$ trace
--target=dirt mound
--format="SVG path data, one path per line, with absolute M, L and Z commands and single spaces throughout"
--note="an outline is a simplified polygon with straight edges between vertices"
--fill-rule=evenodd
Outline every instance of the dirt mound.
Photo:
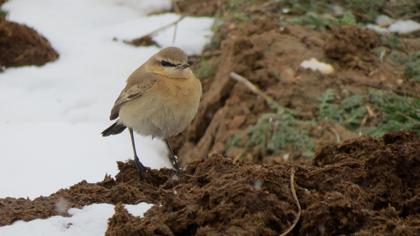
M 294 232 L 298 235 L 337 235 L 341 234 L 370 235 L 417 235 L 420 231 L 419 193 L 420 189 L 420 140 L 416 135 L 409 133 L 396 133 L 386 135 L 382 139 L 362 138 L 339 145 L 333 145 L 325 148 L 317 155 L 314 166 L 296 166 L 297 191 L 303 211 L 300 223 Z M 116 207 L 116 213 L 109 222 L 108 235 L 207 235 L 212 234 L 235 235 L 277 235 L 285 230 L 292 222 L 296 215 L 297 210 L 294 204 L 289 187 L 290 165 L 261 166 L 250 164 L 234 164 L 226 158 L 215 156 L 209 159 L 189 166 L 178 183 L 161 189 L 161 205 L 153 207 L 142 219 L 132 216 L 122 207 Z
M 325 52 L 326 56 L 339 62 L 342 66 L 360 69 L 367 71 L 371 71 L 372 69 L 378 61 L 377 56 L 371 50 L 380 45 L 379 37 L 376 33 L 367 29 L 363 29 L 350 25 L 333 28 L 327 39 L 329 43 L 325 45 Z
M 406 65 L 401 64 L 401 60 L 410 52 L 414 52 L 418 47 L 416 38 L 381 35 L 357 24 L 337 23 L 328 23 L 321 10 L 314 15 L 310 14 L 319 4 L 291 1 L 232 1 L 218 0 L 206 1 L 182 0 L 177 2 L 182 13 L 197 15 L 215 15 L 214 36 L 202 55 L 194 58 L 197 63 L 192 67 L 204 86 L 204 93 L 196 118 L 184 132 L 170 141 L 180 158 L 181 164 L 203 159 L 214 153 L 222 154 L 236 160 L 248 160 L 258 163 L 281 162 L 285 159 L 294 160 L 303 156 L 311 156 L 314 152 L 325 144 L 336 143 L 356 137 L 361 133 L 370 135 L 385 119 L 384 109 L 368 103 L 372 93 L 380 91 L 390 95 L 419 98 L 420 84 L 405 77 Z M 254 134 L 252 130 L 262 129 L 260 124 L 274 123 L 276 122 L 264 122 L 263 117 L 276 112 L 261 96 L 255 94 L 243 84 L 232 80 L 229 74 L 233 72 L 243 76 L 279 105 L 293 112 L 295 120 L 314 124 L 299 127 L 291 132 L 279 132 L 281 137 L 265 133 L 266 137 L 260 137 L 253 141 Z M 339 118 L 323 117 L 320 111 L 321 101 L 332 91 L 337 102 L 346 100 L 346 104 L 357 101 L 346 98 L 363 98 L 361 109 L 368 113 L 350 127 Z M 313 58 L 332 65 L 335 73 L 324 75 L 316 71 L 306 70 L 301 67 L 301 62 Z M 345 3 L 341 1 L 338 5 L 343 4 L 344 9 L 351 10 L 356 18 L 374 9 L 384 7 L 378 5 Z M 382 135 L 393 130 L 403 130 L 402 126 L 376 133 Z M 355 108 L 343 108 L 343 113 L 354 112 Z M 311 144 L 299 144 L 300 140 L 309 140 Z M 274 145 L 266 140 L 275 139 L 279 141 Z M 316 24 L 325 24 L 329 27 L 320 27 Z M 273 125 L 270 130 L 276 130 L 278 126 Z M 299 21 L 303 25 L 295 25 Z M 387 6 L 392 3 L 385 1 Z
M 47 39 L 39 34 L 33 29 L 27 26 L 5 20 L 0 18 L 0 69 L 3 69 L 7 67 L 21 66 L 26 65 L 42 65 L 48 62 L 56 60 L 59 55 L 51 46 Z
M 302 213 L 299 223 L 293 231 L 295 235 L 418 235 L 420 230 L 420 138 L 413 133 L 400 132 L 388 134 L 379 139 L 361 138 L 348 141 L 340 145 L 330 145 L 324 148 L 317 154 L 313 164 L 295 164 L 289 163 L 266 165 L 259 165 L 247 163 L 236 163 L 227 158 L 217 155 L 190 165 L 177 177 L 170 170 L 150 171 L 142 178 L 137 173 L 133 163 L 119 163 L 120 172 L 115 179 L 107 177 L 101 182 L 94 184 L 82 182 L 68 189 L 61 190 L 49 196 L 33 200 L 8 198 L 0 200 L 0 225 L 9 224 L 19 219 L 27 220 L 59 214 L 55 206 L 64 199 L 69 203 L 67 207 L 80 207 L 87 204 L 104 202 L 116 204 L 116 212 L 109 221 L 107 235 L 210 235 L 214 234 L 235 235 L 278 235 L 289 227 L 297 216 L 298 211 L 290 190 L 290 177 L 292 168 L 296 169 L 295 180 L 296 193 L 302 208 Z M 125 209 L 121 203 L 136 203 L 144 201 L 156 204 L 141 218 L 132 216 Z
M 327 89 L 335 90 L 343 97 L 353 94 L 366 94 L 373 88 L 408 94 L 420 94 L 420 84 L 406 82 L 402 73 L 402 67 L 386 59 L 381 62 L 374 58 L 372 48 L 378 45 L 376 34 L 366 29 L 359 29 L 352 26 L 338 26 L 332 31 L 320 32 L 297 25 L 282 27 L 270 18 L 261 17 L 250 21 L 231 24 L 219 30 L 220 49 L 212 49 L 209 53 L 219 52 L 208 60 L 218 61 L 214 76 L 204 79 L 205 91 L 196 118 L 186 131 L 170 141 L 184 163 L 205 158 L 212 153 L 220 153 L 229 157 L 250 160 L 259 163 L 283 160 L 282 155 L 266 153 L 261 148 L 249 145 L 249 128 L 255 125 L 262 115 L 273 111 L 260 96 L 256 95 L 248 88 L 230 78 L 230 73 L 235 72 L 243 76 L 258 87 L 280 105 L 294 111 L 297 117 L 302 120 L 316 120 L 320 99 Z M 315 146 L 320 147 L 325 144 L 337 142 L 337 136 L 341 141 L 358 135 L 338 124 L 319 122 L 318 126 L 308 130 L 309 136 L 316 142 Z M 334 65 L 336 72 L 332 75 L 323 75 L 319 73 L 301 69 L 300 64 L 311 57 Z M 284 147 L 282 151 L 292 158 L 300 156 L 292 148 Z M 346 40 L 342 41 L 341 35 L 345 35 Z
M 304 178 L 298 179 L 298 185 L 310 192 L 317 191 L 311 195 L 304 194 L 302 201 L 304 206 L 302 227 L 299 232 L 308 234 L 318 228 L 320 235 L 323 231 L 327 235 L 345 234 L 368 235 L 417 235 L 420 231 L 419 193 L 420 189 L 420 139 L 412 133 L 399 132 L 385 135 L 382 139 L 362 138 L 339 145 L 328 146 L 321 150 L 314 160 L 314 165 L 320 167 L 307 173 Z
M 65 208 L 78 207 L 94 203 L 111 203 L 116 204 L 120 202 L 134 204 L 140 202 L 145 202 L 156 203 L 159 198 L 158 187 L 164 183 L 169 183 L 172 177 L 173 172 L 170 170 L 150 170 L 143 176 L 139 176 L 133 162 L 126 163 L 118 162 L 120 172 L 114 179 L 106 175 L 103 181 L 94 184 L 83 181 L 67 189 L 63 189 L 47 197 L 40 197 L 32 200 L 21 198 L 8 198 L 0 199 L 0 226 L 12 223 L 17 220 L 30 220 L 40 218 L 45 218 L 59 214 L 64 210 L 60 210 L 58 204 L 63 203 Z
M 268 167 L 249 164 L 234 164 L 228 159 L 218 156 L 214 156 L 209 159 L 189 166 L 176 184 L 172 186 L 167 186 L 161 189 L 161 206 L 152 208 L 144 219 L 127 216 L 126 211 L 120 207 L 109 223 L 108 235 L 129 235 L 140 232 L 145 235 L 206 235 L 210 234 L 241 235 L 249 234 L 276 235 L 284 228 L 292 223 L 295 217 L 296 208 L 288 187 L 289 173 L 287 166 Z

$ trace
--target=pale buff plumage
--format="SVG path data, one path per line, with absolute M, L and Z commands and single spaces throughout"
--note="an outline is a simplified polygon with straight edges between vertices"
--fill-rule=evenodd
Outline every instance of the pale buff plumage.
M 128 102 L 122 106 L 119 113 L 120 121 L 127 126 L 132 128 L 139 133 L 145 135 L 149 135 L 164 138 L 170 137 L 176 135 L 185 129 L 188 124 L 192 121 L 197 111 L 201 94 L 201 86 L 198 80 L 193 77 L 186 79 L 173 79 L 167 78 L 159 80 L 140 98 Z
M 118 97 L 112 109 L 110 118 L 113 120 L 118 118 L 117 122 L 103 132 L 104 136 L 121 133 L 127 127 L 143 135 L 148 135 L 165 139 L 172 136 L 176 135 L 184 130 L 192 120 L 196 114 L 202 93 L 202 89 L 200 81 L 195 77 L 188 65 L 186 54 L 180 48 L 170 47 L 162 50 L 153 56 L 145 63 L 132 73 L 128 79 L 127 84 Z

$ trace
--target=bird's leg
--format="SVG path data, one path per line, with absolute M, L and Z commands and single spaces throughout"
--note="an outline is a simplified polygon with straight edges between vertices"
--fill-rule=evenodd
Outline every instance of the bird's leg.
M 166 140 L 168 139 L 164 139 L 165 142 L 167 147 L 168 147 L 170 153 L 169 154 L 169 159 L 171 162 L 176 171 L 179 172 L 180 168 L 179 169 L 179 165 L 177 157 L 174 153 L 168 141 Z
M 142 165 L 137 155 L 135 144 L 133 130 L 132 128 L 129 128 L 129 131 L 131 139 L 132 146 L 134 154 L 134 159 L 136 166 L 140 173 L 141 173 L 145 172 L 146 168 Z

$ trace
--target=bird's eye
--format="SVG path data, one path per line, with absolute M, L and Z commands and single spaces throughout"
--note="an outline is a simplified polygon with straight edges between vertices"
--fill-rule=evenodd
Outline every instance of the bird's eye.
M 162 66 L 167 67 L 175 67 L 176 65 L 164 60 L 163 60 L 160 62 Z

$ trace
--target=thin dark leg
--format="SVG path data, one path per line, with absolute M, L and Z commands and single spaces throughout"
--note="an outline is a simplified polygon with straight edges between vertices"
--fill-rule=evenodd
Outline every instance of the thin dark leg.
M 141 163 L 137 155 L 135 144 L 133 130 L 132 128 L 129 128 L 129 130 L 132 146 L 134 154 L 134 157 L 135 163 L 140 173 L 143 173 L 146 169 Z
M 165 138 L 164 140 L 165 142 L 167 147 L 168 147 L 170 153 L 169 154 L 169 159 L 171 162 L 176 171 L 179 172 L 180 168 L 179 170 L 179 165 L 177 157 L 174 153 L 169 143 Z

